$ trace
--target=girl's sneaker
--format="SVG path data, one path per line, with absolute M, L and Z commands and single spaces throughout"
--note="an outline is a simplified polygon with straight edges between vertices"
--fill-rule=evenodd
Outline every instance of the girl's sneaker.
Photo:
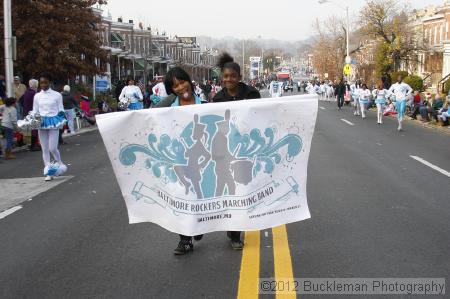
M 201 235 L 197 235 L 193 237 L 195 241 L 199 241 L 203 238 L 203 234 Z
M 193 245 L 192 240 L 186 241 L 188 240 L 181 240 L 178 244 L 177 248 L 174 250 L 174 254 L 177 255 L 183 255 L 189 252 L 193 251 Z

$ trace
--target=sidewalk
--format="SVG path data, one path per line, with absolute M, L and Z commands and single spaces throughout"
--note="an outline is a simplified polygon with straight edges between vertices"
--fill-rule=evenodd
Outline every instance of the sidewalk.
M 64 133 L 63 135 L 63 139 L 81 135 L 86 133 L 94 131 L 98 129 L 96 125 L 93 125 L 93 126 L 82 128 L 75 133 Z M 13 153 L 28 151 L 29 145 L 25 145 L 21 147 L 17 147 L 12 150 Z
M 420 114 L 418 119 L 414 119 L 407 115 L 405 115 L 404 122 L 425 128 L 426 128 L 438 131 L 446 134 L 450 134 L 450 125 L 446 126 L 441 126 L 437 124 L 434 120 L 427 122 L 422 122 L 420 119 Z M 392 118 L 397 119 L 397 115 L 390 115 L 388 116 L 382 116 L 384 117 L 388 117 Z M 375 113 L 377 112 L 376 108 L 371 108 L 367 111 L 371 111 Z

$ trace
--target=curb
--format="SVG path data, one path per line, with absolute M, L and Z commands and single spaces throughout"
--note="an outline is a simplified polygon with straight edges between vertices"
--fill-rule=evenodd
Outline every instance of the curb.
M 434 130 L 441 133 L 448 134 L 450 135 L 450 125 L 448 126 L 441 126 L 437 125 L 434 121 L 427 122 L 423 122 L 420 120 L 411 118 L 411 117 L 405 115 L 404 122 L 416 126 L 429 129 Z M 388 116 L 382 116 L 385 117 L 390 117 L 394 119 L 396 119 L 396 115 L 390 115 Z M 376 112 L 376 111 L 377 110 L 373 111 Z
M 95 124 L 94 126 L 86 128 L 81 129 L 75 133 L 69 133 L 71 134 L 65 133 L 63 134 L 63 138 L 67 138 L 81 135 L 85 133 L 86 133 L 98 130 L 98 128 Z
M 75 136 L 79 136 L 86 133 L 91 132 L 98 130 L 98 128 L 96 125 L 91 127 L 81 129 L 75 133 L 69 133 L 71 134 L 65 133 L 63 134 L 63 138 L 70 138 Z M 30 151 L 28 150 L 29 146 L 27 145 L 20 147 L 13 148 L 12 153 L 16 153 Z

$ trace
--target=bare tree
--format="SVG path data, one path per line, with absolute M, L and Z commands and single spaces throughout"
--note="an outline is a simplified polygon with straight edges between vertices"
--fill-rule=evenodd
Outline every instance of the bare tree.
M 387 45 L 387 53 L 393 62 L 392 70 L 398 70 L 402 61 L 415 60 L 415 54 L 419 50 L 424 50 L 424 44 L 421 40 L 421 32 L 415 28 L 413 22 L 407 17 L 413 15 L 412 11 L 406 6 L 402 7 L 394 0 L 367 0 L 365 5 L 360 12 L 360 17 L 361 31 L 369 37 L 379 40 Z
M 343 67 L 346 55 L 346 28 L 344 19 L 332 16 L 322 22 L 316 19 L 313 25 L 313 29 L 316 34 L 312 47 L 312 51 L 314 55 L 313 61 L 316 72 L 323 75 L 323 74 L 328 73 L 328 78 L 332 79 L 336 79 L 342 76 L 342 67 Z M 351 33 L 350 54 L 353 54 L 361 49 L 360 35 L 358 31 Z

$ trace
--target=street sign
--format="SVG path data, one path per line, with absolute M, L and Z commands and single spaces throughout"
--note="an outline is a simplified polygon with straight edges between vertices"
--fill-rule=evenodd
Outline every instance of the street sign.
M 96 81 L 95 88 L 96 86 L 96 91 L 106 91 L 109 89 L 109 85 L 108 78 L 107 76 L 96 76 Z
M 346 56 L 345 61 L 346 64 L 350 64 L 352 60 L 350 56 Z
M 343 71 L 346 76 L 350 75 L 351 70 L 351 66 L 350 64 L 346 64 L 344 67 Z

